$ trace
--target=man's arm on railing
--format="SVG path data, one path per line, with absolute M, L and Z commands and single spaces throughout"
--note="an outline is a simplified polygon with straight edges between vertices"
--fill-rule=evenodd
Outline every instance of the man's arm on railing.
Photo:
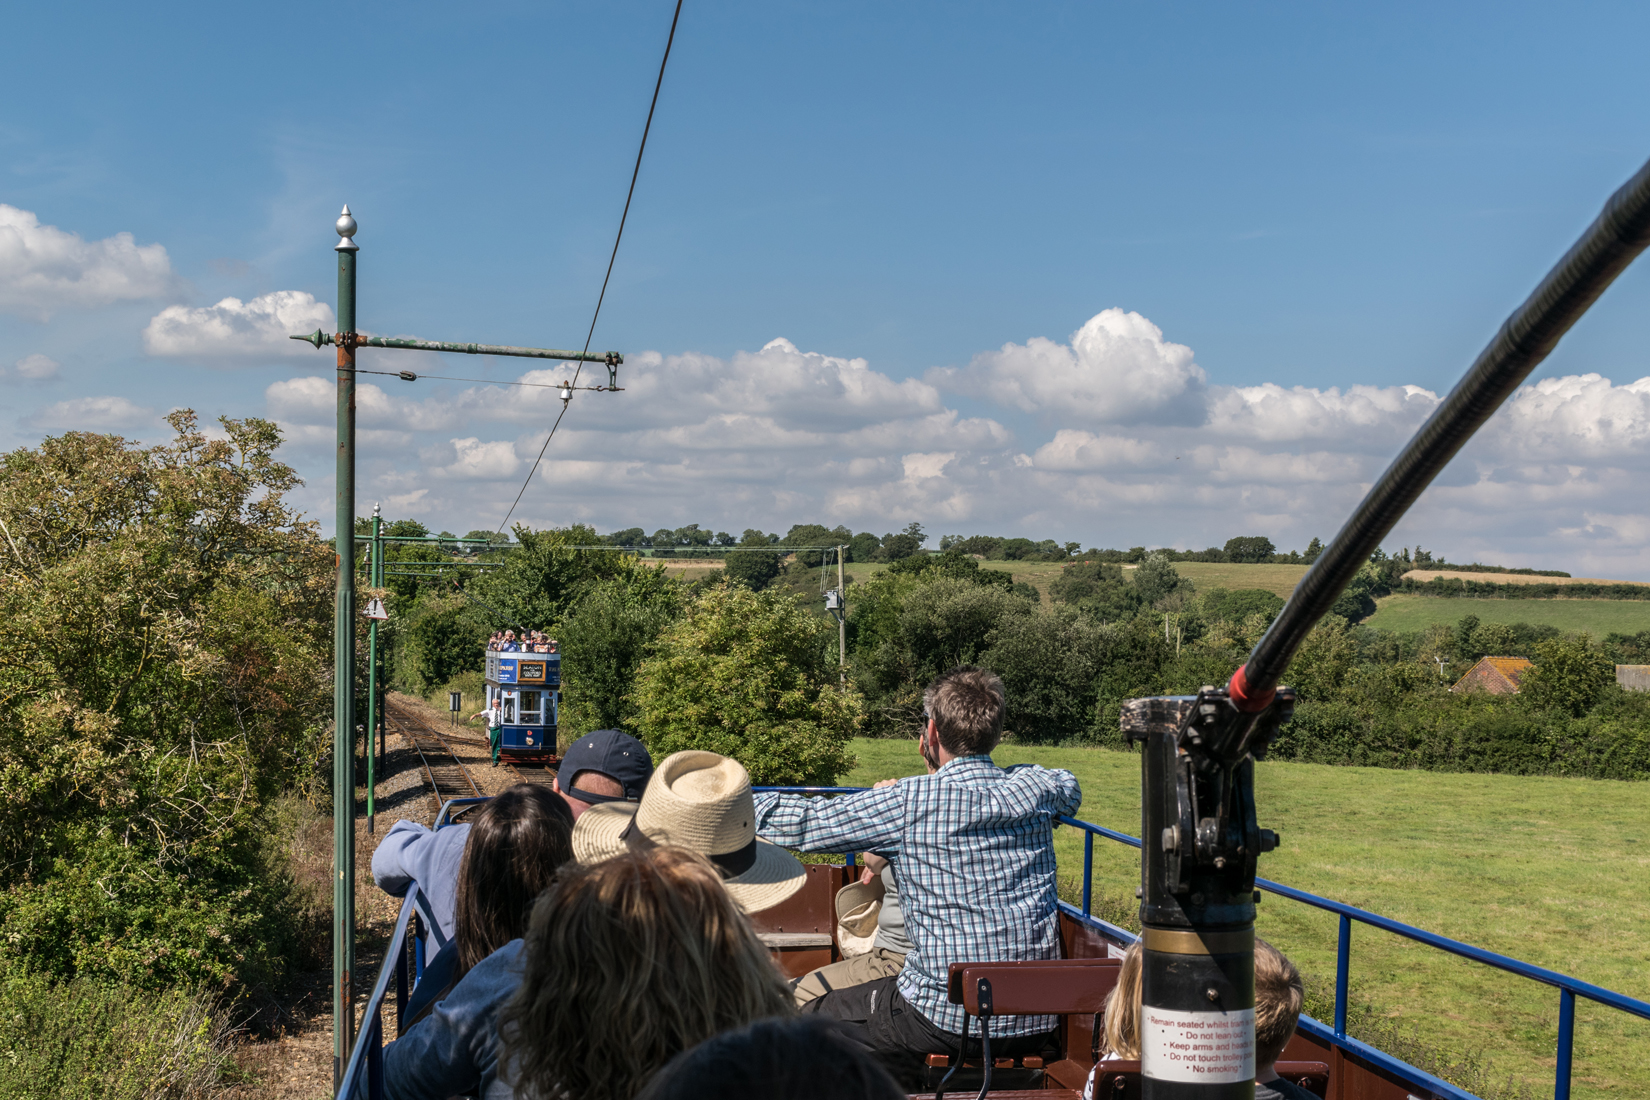
M 766 793 L 755 794 L 757 834 L 772 843 L 802 851 L 823 852 L 850 852 L 891 847 L 899 844 L 902 799 L 897 785 L 832 798 Z

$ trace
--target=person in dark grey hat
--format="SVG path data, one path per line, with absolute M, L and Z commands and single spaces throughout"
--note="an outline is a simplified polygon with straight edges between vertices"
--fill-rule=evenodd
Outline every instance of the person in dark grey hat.
M 655 769 L 646 748 L 635 738 L 618 730 L 606 729 L 583 735 L 568 748 L 557 771 L 554 788 L 565 799 L 576 818 L 593 805 L 611 802 L 639 802 Z M 567 784 L 562 783 L 561 776 L 569 776 Z

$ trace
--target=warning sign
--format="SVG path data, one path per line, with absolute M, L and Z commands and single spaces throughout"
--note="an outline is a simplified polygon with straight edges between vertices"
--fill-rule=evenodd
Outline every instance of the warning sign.
M 1141 1070 L 1144 1076 L 1163 1081 L 1217 1083 L 1248 1081 L 1254 1079 L 1254 1014 L 1252 1009 L 1229 1012 L 1193 1012 L 1141 1006 L 1140 1013 Z
M 387 620 L 388 614 L 381 599 L 376 597 L 370 599 L 364 612 L 365 617 L 372 620 L 382 621 Z

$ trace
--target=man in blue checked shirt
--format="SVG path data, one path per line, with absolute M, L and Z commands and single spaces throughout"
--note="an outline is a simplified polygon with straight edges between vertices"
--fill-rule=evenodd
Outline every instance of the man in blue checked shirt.
M 803 851 L 837 852 L 871 850 L 891 853 L 912 950 L 898 975 L 831 991 L 801 1007 L 860 1027 L 864 1041 L 909 1082 L 925 1054 L 955 1052 L 963 1023 L 963 1009 L 947 1001 L 949 963 L 1042 960 L 1059 957 L 1056 875 L 1052 836 L 1056 816 L 1074 814 L 1082 801 L 1078 780 L 1068 771 L 1029 765 L 1000 769 L 990 758 L 1003 730 L 1005 697 L 1001 679 L 987 670 L 964 665 L 938 678 L 924 693 L 925 727 L 918 746 L 932 774 L 879 783 L 874 790 L 830 799 L 759 793 L 755 799 L 758 835 L 774 843 Z M 1057 1022 L 1053 1016 L 1004 1017 L 992 1023 L 993 1055 L 1012 1056 L 1040 1052 Z

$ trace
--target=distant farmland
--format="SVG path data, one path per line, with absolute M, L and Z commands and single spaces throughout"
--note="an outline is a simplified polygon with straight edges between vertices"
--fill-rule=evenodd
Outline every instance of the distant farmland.
M 1587 631 L 1597 639 L 1610 632 L 1629 633 L 1650 630 L 1650 601 L 1578 599 L 1511 599 L 1437 598 L 1399 593 L 1377 601 L 1378 611 L 1365 622 L 1369 626 L 1397 632 L 1420 632 L 1437 623 L 1453 624 L 1467 615 L 1475 615 L 1484 623 L 1549 625 L 1565 631 Z

